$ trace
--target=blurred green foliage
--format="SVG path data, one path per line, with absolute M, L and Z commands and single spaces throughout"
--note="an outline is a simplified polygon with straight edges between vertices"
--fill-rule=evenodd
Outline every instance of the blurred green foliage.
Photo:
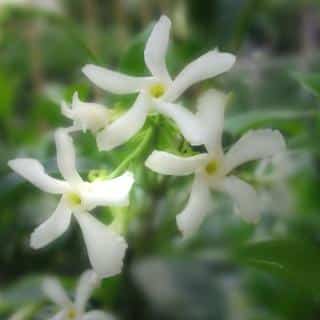
M 8 170 L 6 163 L 11 158 L 24 155 L 39 158 L 53 175 L 57 173 L 52 135 L 54 128 L 68 124 L 60 114 L 59 103 L 62 99 L 69 100 L 76 89 L 83 100 L 99 99 L 110 107 L 119 106 L 125 109 L 131 104 L 133 97 L 111 97 L 91 86 L 81 73 L 81 67 L 88 62 L 111 66 L 134 75 L 144 75 L 143 48 L 152 24 L 162 11 L 173 19 L 173 37 L 167 63 L 174 75 L 187 63 L 203 52 L 216 46 L 225 50 L 230 50 L 238 56 L 238 63 L 232 72 L 212 81 L 208 81 L 187 92 L 186 105 L 193 107 L 197 94 L 212 86 L 233 92 L 233 100 L 227 111 L 224 140 L 227 146 L 249 128 L 270 127 L 280 129 L 286 137 L 290 149 L 306 157 L 307 161 L 288 178 L 287 185 L 294 204 L 285 213 L 266 207 L 259 226 L 248 225 L 233 215 L 230 201 L 219 194 L 213 199 L 215 215 L 210 215 L 195 237 L 185 242 L 181 240 L 175 225 L 175 215 L 183 206 L 187 198 L 188 178 L 160 177 L 149 171 L 137 172 L 138 185 L 133 192 L 129 218 L 129 250 L 123 274 L 105 281 L 92 300 L 92 306 L 113 311 L 122 319 L 245 319 L 314 320 L 320 317 L 320 203 L 319 199 L 320 181 L 320 114 L 319 3 L 315 1 L 283 0 L 279 1 L 231 0 L 127 1 L 63 1 L 63 14 L 12 6 L 0 7 L 0 200 L 1 204 L 0 225 L 0 312 L 5 318 L 17 308 L 32 305 L 36 312 L 43 311 L 45 299 L 39 289 L 42 275 L 52 273 L 63 276 L 66 284 L 73 284 L 87 265 L 87 258 L 77 226 L 49 247 L 38 252 L 30 251 L 28 243 L 30 232 L 55 207 L 55 201 L 29 186 Z M 81 172 L 86 176 L 91 169 L 112 170 L 125 160 L 126 153 L 133 153 L 148 133 L 148 122 L 143 131 L 131 140 L 127 146 L 110 153 L 98 153 L 92 136 L 81 134 L 76 138 Z M 167 128 L 159 128 L 134 156 L 142 161 L 151 147 L 166 145 L 176 133 L 169 123 Z M 111 210 L 103 210 L 100 218 L 107 221 Z M 280 199 L 280 204 L 274 203 L 276 209 L 286 207 L 285 199 Z M 252 167 L 246 169 L 252 178 Z

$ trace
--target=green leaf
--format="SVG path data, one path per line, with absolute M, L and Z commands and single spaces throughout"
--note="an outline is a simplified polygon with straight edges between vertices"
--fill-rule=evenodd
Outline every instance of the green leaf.
M 241 264 L 253 267 L 266 272 L 292 280 L 298 285 L 314 293 L 319 292 L 320 288 L 320 250 L 311 243 L 299 240 L 284 239 L 286 240 L 275 240 L 265 241 L 249 244 L 236 250 L 234 257 Z
M 305 74 L 301 73 L 296 73 L 294 74 L 294 78 L 296 78 L 305 89 L 318 96 L 320 96 L 320 73 L 309 73 Z
M 260 126 L 264 126 L 268 125 L 274 127 L 274 121 L 288 122 L 289 120 L 292 125 L 292 120 L 299 120 L 310 117 L 314 117 L 317 113 L 317 111 L 303 111 L 281 110 L 272 110 L 268 111 L 262 110 L 252 111 L 245 113 L 232 116 L 226 119 L 225 124 L 225 129 L 232 134 L 236 135 L 241 133 L 249 129 L 255 128 Z

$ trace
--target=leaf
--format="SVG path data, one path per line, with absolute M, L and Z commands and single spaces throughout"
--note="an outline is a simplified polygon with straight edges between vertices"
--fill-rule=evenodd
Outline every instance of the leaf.
M 249 244 L 236 250 L 233 257 L 241 264 L 251 266 L 260 270 L 268 272 L 278 276 L 293 280 L 296 284 L 310 291 L 319 292 L 320 288 L 320 249 L 317 248 L 311 243 L 299 240 L 283 239 L 285 240 L 275 240 L 265 241 Z
M 236 135 L 241 133 L 249 129 L 261 126 L 269 125 L 274 126 L 274 121 L 285 121 L 300 120 L 309 117 L 314 117 L 317 113 L 317 111 L 303 111 L 281 110 L 273 110 L 267 111 L 262 110 L 258 111 L 252 111 L 242 114 L 235 115 L 230 117 L 226 119 L 225 124 L 225 129 L 232 134 Z
M 320 73 L 305 73 L 307 74 L 299 73 L 294 73 L 294 78 L 297 79 L 304 88 L 314 94 L 318 96 L 320 96 Z

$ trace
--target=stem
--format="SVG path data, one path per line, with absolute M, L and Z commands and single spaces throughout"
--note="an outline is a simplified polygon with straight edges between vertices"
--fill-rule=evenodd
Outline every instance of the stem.
M 123 172 L 124 172 L 126 168 L 130 165 L 130 162 L 136 158 L 141 153 L 142 153 L 146 146 L 149 142 L 151 137 L 152 137 L 153 130 L 151 127 L 146 130 L 144 137 L 141 142 L 140 144 L 133 153 L 132 153 L 125 159 L 120 164 L 112 173 L 108 176 L 110 179 L 118 176 Z

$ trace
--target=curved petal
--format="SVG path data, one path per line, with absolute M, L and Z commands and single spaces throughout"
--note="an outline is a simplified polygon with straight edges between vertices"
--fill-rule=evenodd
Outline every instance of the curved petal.
M 208 213 L 210 204 L 210 193 L 209 186 L 204 177 L 196 174 L 192 187 L 189 199 L 187 204 L 183 211 L 177 215 L 176 219 L 178 228 L 182 233 L 184 237 L 189 237 L 197 231 L 204 218 L 204 216 Z
M 77 171 L 76 166 L 76 155 L 73 140 L 67 132 L 63 129 L 58 129 L 55 133 L 55 140 L 57 152 L 57 164 L 62 176 L 71 183 L 81 183 L 82 179 Z
M 83 320 L 115 320 L 116 318 L 112 315 L 109 313 L 102 312 L 102 311 L 95 310 L 87 313 L 83 316 Z
M 230 149 L 227 153 L 225 157 L 225 164 L 227 173 L 234 169 L 234 168 L 243 164 L 249 161 L 262 159 L 273 156 L 284 151 L 286 147 L 284 139 L 282 135 L 278 130 L 264 129 L 258 130 L 251 130 L 240 138 Z
M 168 90 L 163 97 L 166 101 L 174 101 L 188 88 L 198 82 L 214 77 L 227 71 L 232 67 L 235 61 L 235 56 L 231 54 L 227 53 L 222 53 L 216 50 L 213 50 L 199 57 L 199 58 L 192 62 L 183 69 L 173 82 L 171 88 L 170 86 Z
M 71 218 L 71 211 L 67 203 L 64 199 L 61 199 L 56 209 L 50 217 L 43 223 L 35 229 L 31 235 L 30 245 L 34 249 L 38 249 L 43 247 L 47 245 L 56 239 L 64 233 L 68 228 L 70 224 Z
M 98 275 L 103 278 L 112 276 L 120 273 L 123 265 L 123 261 L 127 247 L 125 239 L 113 231 L 110 227 L 106 226 L 91 215 L 87 213 L 80 213 L 75 215 L 81 228 L 88 252 L 89 259 L 93 268 Z
M 222 92 L 212 89 L 210 89 L 200 96 L 197 106 L 197 116 L 203 128 L 205 145 L 208 151 L 211 153 L 217 150 L 221 150 L 222 144 L 222 137 L 224 125 L 224 115 L 225 107 L 227 102 L 228 96 Z
M 168 48 L 171 23 L 170 19 L 166 16 L 162 16 L 159 20 L 155 25 L 147 42 L 145 47 L 144 56 L 145 62 L 152 75 L 166 83 L 170 83 L 171 79 L 167 69 L 165 59 L 166 53 Z
M 146 87 L 154 81 L 153 77 L 137 77 L 129 76 L 101 67 L 94 65 L 89 64 L 83 67 L 82 72 L 97 86 L 105 90 L 115 94 L 126 94 L 135 93 L 140 91 Z
M 54 316 L 49 319 L 50 320 L 65 320 L 66 312 L 64 311 L 62 311 L 60 312 Z
M 90 187 L 90 191 L 85 196 L 85 201 L 88 205 L 88 207 L 105 206 L 125 206 L 129 204 L 129 197 L 130 191 L 134 182 L 134 178 L 132 172 L 126 172 L 120 176 L 113 179 L 107 180 L 98 180 L 91 183 Z
M 162 151 L 153 151 L 144 164 L 151 170 L 164 175 L 170 175 L 181 176 L 193 174 L 195 172 L 200 168 L 205 165 L 208 160 L 208 154 L 204 153 L 189 157 L 183 157 Z
M 145 122 L 148 113 L 149 107 L 148 100 L 144 94 L 140 94 L 137 98 L 133 106 L 122 116 L 106 127 L 104 130 L 97 134 L 97 142 L 99 150 L 110 150 L 126 142 L 138 132 L 143 126 Z
M 64 192 L 68 189 L 68 183 L 64 181 L 53 178 L 46 174 L 42 165 L 38 160 L 27 158 L 19 158 L 21 159 L 16 159 L 8 161 L 8 166 L 14 171 L 21 176 L 43 191 L 55 194 L 60 194 Z
M 252 186 L 240 179 L 234 176 L 230 176 L 225 178 L 222 184 L 222 189 L 226 192 L 232 197 L 235 202 L 237 210 L 242 218 L 248 222 L 255 223 L 258 221 L 259 215 L 259 205 L 257 196 L 256 192 L 252 187 Z
M 80 311 L 80 313 L 83 313 L 85 309 L 87 303 L 92 293 L 92 291 L 98 287 L 100 283 L 100 280 L 95 272 L 91 270 L 86 270 L 81 276 L 76 290 L 75 301 L 76 309 Z
M 42 289 L 45 295 L 53 302 L 59 306 L 63 308 L 65 308 L 72 304 L 66 292 L 62 286 L 61 285 L 60 281 L 53 277 L 48 277 L 46 278 L 45 278 L 42 284 Z
M 154 104 L 155 109 L 160 113 L 174 120 L 176 124 L 187 141 L 192 145 L 200 145 L 204 144 L 204 134 L 203 129 L 199 120 L 193 113 L 181 105 L 159 101 Z

